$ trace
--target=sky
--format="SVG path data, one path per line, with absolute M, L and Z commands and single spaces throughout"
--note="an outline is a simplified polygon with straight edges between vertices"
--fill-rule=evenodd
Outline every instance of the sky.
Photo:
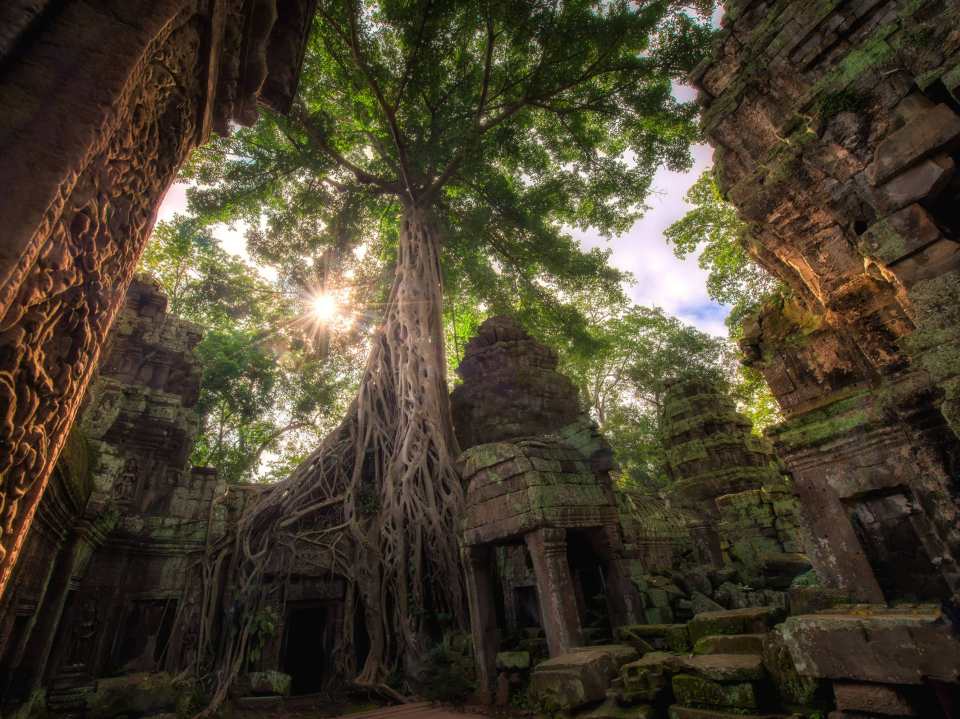
M 626 289 L 632 300 L 640 305 L 660 307 L 668 313 L 712 335 L 727 336 L 727 328 L 723 323 L 730 309 L 710 300 L 706 290 L 706 272 L 700 269 L 694 256 L 678 259 L 663 236 L 664 230 L 682 217 L 690 208 L 683 198 L 701 173 L 712 164 L 712 147 L 698 146 L 693 149 L 694 164 L 690 172 L 678 173 L 662 168 L 656 174 L 653 191 L 648 200 L 649 210 L 626 234 L 608 241 L 595 233 L 574 232 L 585 248 L 600 247 L 612 250 L 611 265 L 633 274 L 636 283 Z

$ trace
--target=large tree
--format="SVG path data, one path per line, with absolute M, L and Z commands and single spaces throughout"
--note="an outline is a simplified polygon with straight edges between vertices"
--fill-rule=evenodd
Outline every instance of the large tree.
M 517 293 L 523 301 L 553 308 L 552 316 L 572 326 L 584 320 L 563 303 L 564 292 L 603 283 L 614 293 L 619 279 L 602 252 L 582 252 L 563 228 L 576 225 L 616 234 L 640 216 L 656 167 L 687 168 L 689 143 L 695 137 L 694 108 L 674 101 L 670 86 L 696 64 L 708 31 L 672 0 L 381 0 L 319 0 L 297 103 L 289 119 L 268 115 L 255 127 L 218 140 L 197 154 L 187 174 L 198 186 L 191 196 L 193 209 L 210 220 L 245 220 L 252 225 L 251 251 L 306 285 L 317 267 L 365 242 L 392 263 L 392 280 L 356 399 L 343 422 L 293 475 L 279 484 L 241 519 L 233 557 L 241 606 L 249 613 L 259 600 L 268 559 L 300 539 L 329 547 L 351 587 L 343 641 L 353 636 L 353 608 L 362 605 L 371 647 L 357 681 L 380 685 L 391 671 L 423 654 L 426 620 L 445 613 L 466 624 L 456 536 L 463 491 L 453 464 L 458 453 L 448 407 L 442 302 L 444 280 L 463 283 L 477 296 Z M 238 671 L 250 631 L 241 626 L 230 639 L 225 676 Z

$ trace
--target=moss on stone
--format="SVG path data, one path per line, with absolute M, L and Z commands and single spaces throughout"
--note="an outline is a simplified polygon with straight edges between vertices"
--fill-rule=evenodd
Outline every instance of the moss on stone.
M 698 707 L 712 707 L 716 706 L 740 709 L 752 709 L 758 706 L 757 696 L 752 683 L 746 682 L 724 684 L 690 674 L 676 674 L 672 680 L 673 690 L 677 700 L 682 705 Z
M 778 428 L 776 432 L 779 441 L 785 446 L 792 449 L 819 445 L 841 436 L 854 428 L 867 426 L 871 421 L 871 413 L 861 408 L 851 409 L 862 405 L 863 395 L 861 394 L 852 398 L 835 403 L 822 410 L 785 423 Z

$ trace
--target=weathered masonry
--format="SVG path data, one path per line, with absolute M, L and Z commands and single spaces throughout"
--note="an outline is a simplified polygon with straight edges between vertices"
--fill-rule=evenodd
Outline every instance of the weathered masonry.
M 213 131 L 226 132 L 231 122 L 253 123 L 258 101 L 284 113 L 293 100 L 314 3 L 310 0 L 105 0 L 93 3 L 14 0 L 0 4 L 0 195 L 0 517 L 0 594 L 4 590 L 97 362 L 107 333 L 120 307 L 163 195 L 190 151 Z
M 730 3 L 714 58 L 697 70 L 707 136 L 716 149 L 716 165 L 722 189 L 750 224 L 750 252 L 790 288 L 786 298 L 771 302 L 749 324 L 742 344 L 750 362 L 762 370 L 788 417 L 773 437 L 795 480 L 812 533 L 811 559 L 825 581 L 862 601 L 943 600 L 960 591 L 960 529 L 957 510 L 960 475 L 960 173 L 960 4 L 954 0 L 830 1 L 740 0 Z
M 49 710 L 83 710 L 98 677 L 180 669 L 198 652 L 198 584 L 188 581 L 208 543 L 225 532 L 225 485 L 211 469 L 190 467 L 188 457 L 198 428 L 196 405 L 200 381 L 199 362 L 192 350 L 201 337 L 196 325 L 165 314 L 166 299 L 151 282 L 133 281 L 77 423 L 56 466 L 8 588 L 0 599 L 0 709 L 32 704 L 44 695 Z

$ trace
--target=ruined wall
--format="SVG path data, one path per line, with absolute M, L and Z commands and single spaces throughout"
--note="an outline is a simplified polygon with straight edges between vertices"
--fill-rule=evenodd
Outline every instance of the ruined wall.
M 787 297 L 770 301 L 747 326 L 742 344 L 749 362 L 762 370 L 788 418 L 773 437 L 794 478 L 814 540 L 811 547 L 818 572 L 833 585 L 867 601 L 913 596 L 919 576 L 936 575 L 938 588 L 924 587 L 924 598 L 944 597 L 959 587 L 955 558 L 960 550 L 956 501 L 957 436 L 956 408 L 960 354 L 957 308 L 960 304 L 960 181 L 955 172 L 960 146 L 960 5 L 954 0 L 860 0 L 801 3 L 784 0 L 731 1 L 712 58 L 694 72 L 704 110 L 704 129 L 713 146 L 720 186 L 750 226 L 749 251 L 790 288 Z
M 39 686 L 51 687 L 46 698 L 51 708 L 70 709 L 83 700 L 98 675 L 183 667 L 196 647 L 188 633 L 175 634 L 173 619 L 180 613 L 193 611 L 197 597 L 187 595 L 187 580 L 207 542 L 224 532 L 225 512 L 219 503 L 226 489 L 213 470 L 189 467 L 188 457 L 199 425 L 195 409 L 200 379 L 199 363 L 193 351 L 201 336 L 197 326 L 166 314 L 166 299 L 155 284 L 143 278 L 132 283 L 95 380 L 90 386 L 81 417 L 70 436 L 26 542 L 23 557 L 14 570 L 14 583 L 0 602 L 0 691 L 6 703 L 26 701 Z
M 663 440 L 668 452 L 668 466 L 673 482 L 669 495 L 687 513 L 689 531 L 699 560 L 719 566 L 734 561 L 741 565 L 748 575 L 761 570 L 761 556 L 772 553 L 801 552 L 796 504 L 793 491 L 768 440 L 753 434 L 751 422 L 736 409 L 733 399 L 720 381 L 698 376 L 687 376 L 671 384 L 665 394 L 662 424 Z
M 5 236 L 0 252 L 0 593 L 8 582 L 16 558 L 91 377 L 109 329 L 119 309 L 163 195 L 191 149 L 206 138 L 213 126 L 225 132 L 230 119 L 253 122 L 257 98 L 285 112 L 293 97 L 313 1 L 244 3 L 206 0 L 113 0 L 97 3 L 57 3 L 39 0 L 16 0 L 0 8 L 0 151 L 0 169 L 0 220 Z M 247 20 L 256 7 L 258 22 Z

